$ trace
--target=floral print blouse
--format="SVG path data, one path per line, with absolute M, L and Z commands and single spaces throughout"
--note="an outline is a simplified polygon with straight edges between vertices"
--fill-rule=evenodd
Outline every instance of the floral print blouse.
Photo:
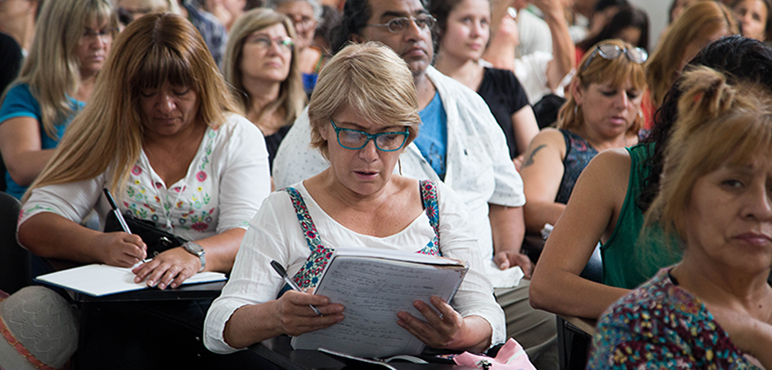
M 160 228 L 188 240 L 200 240 L 237 227 L 246 229 L 250 219 L 270 192 L 270 174 L 268 168 L 268 156 L 263 136 L 255 126 L 241 116 L 231 115 L 223 125 L 217 129 L 208 128 L 185 177 L 173 184 L 166 184 L 153 169 L 143 151 L 131 171 L 123 191 L 113 195 L 121 212 L 139 219 L 151 220 Z M 93 207 L 97 211 L 103 229 L 105 217 L 111 209 L 102 192 L 107 183 L 108 176 L 104 173 L 93 179 L 75 183 L 52 185 L 34 190 L 27 202 L 23 205 L 18 224 L 41 212 L 53 212 L 80 224 Z
M 660 270 L 656 276 L 626 296 L 609 308 L 599 322 L 588 364 L 587 369 L 757 369 L 731 341 L 727 332 L 722 329 L 700 299 L 676 285 L 671 279 L 668 268 Z

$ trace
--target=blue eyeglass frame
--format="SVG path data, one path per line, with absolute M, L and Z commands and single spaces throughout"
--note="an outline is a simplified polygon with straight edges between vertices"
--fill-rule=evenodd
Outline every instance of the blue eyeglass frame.
M 354 150 L 359 150 L 363 148 L 372 140 L 378 150 L 386 152 L 392 152 L 400 150 L 405 144 L 409 135 L 409 130 L 406 126 L 404 132 L 384 132 L 375 134 L 371 134 L 363 131 L 345 128 L 340 128 L 336 126 L 332 119 L 329 120 L 331 124 L 336 133 L 336 137 L 339 145 L 345 149 Z M 353 147 L 347 146 L 341 143 L 340 138 L 340 131 L 348 131 L 358 133 L 363 135 L 368 139 L 361 146 L 357 147 Z M 378 137 L 386 135 L 403 135 L 405 138 L 402 143 L 398 148 L 394 149 L 383 149 L 378 145 L 377 140 Z

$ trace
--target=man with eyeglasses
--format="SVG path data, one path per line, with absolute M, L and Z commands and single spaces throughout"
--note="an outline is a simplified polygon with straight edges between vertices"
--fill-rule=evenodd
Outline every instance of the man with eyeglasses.
M 497 300 L 507 314 L 507 333 L 520 342 L 540 369 L 557 368 L 556 322 L 553 314 L 531 308 L 528 299 L 529 280 L 522 280 L 513 288 L 516 270 L 507 267 L 520 266 L 528 278 L 532 268 L 530 261 L 520 250 L 524 234 L 522 206 L 525 202 L 521 179 L 509 157 L 505 136 L 484 101 L 475 92 L 434 69 L 431 64 L 434 55 L 432 33 L 435 20 L 419 0 L 347 0 L 341 24 L 333 31 L 332 48 L 337 52 L 348 42 L 378 41 L 392 48 L 407 64 L 414 77 L 422 123 L 418 138 L 406 148 L 400 159 L 401 174 L 420 179 L 443 180 L 464 200 L 480 230 L 479 241 L 483 258 L 492 261 L 486 271 L 496 287 Z M 316 150 L 309 148 L 310 131 L 307 113 L 303 113 L 296 121 L 283 141 L 275 158 L 273 177 L 276 188 L 289 186 L 322 171 L 329 165 Z

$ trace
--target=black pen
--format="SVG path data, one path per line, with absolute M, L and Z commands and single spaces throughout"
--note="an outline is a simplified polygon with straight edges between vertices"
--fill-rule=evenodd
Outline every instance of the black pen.
M 300 288 L 293 280 L 289 278 L 283 266 L 273 259 L 270 263 L 273 268 L 291 288 L 296 291 L 303 292 Z M 308 305 L 318 316 L 322 316 L 322 313 L 315 307 L 312 305 Z
M 103 190 L 107 200 L 111 207 L 123 231 L 129 234 L 132 234 L 123 216 L 118 208 L 112 195 L 108 189 L 104 188 Z

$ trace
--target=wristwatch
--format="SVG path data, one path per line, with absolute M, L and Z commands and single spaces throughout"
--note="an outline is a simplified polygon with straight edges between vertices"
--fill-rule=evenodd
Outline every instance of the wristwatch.
M 206 263 L 205 252 L 203 248 L 199 244 L 189 241 L 181 246 L 188 252 L 200 258 L 201 266 L 198 272 L 200 272 L 204 270 Z

